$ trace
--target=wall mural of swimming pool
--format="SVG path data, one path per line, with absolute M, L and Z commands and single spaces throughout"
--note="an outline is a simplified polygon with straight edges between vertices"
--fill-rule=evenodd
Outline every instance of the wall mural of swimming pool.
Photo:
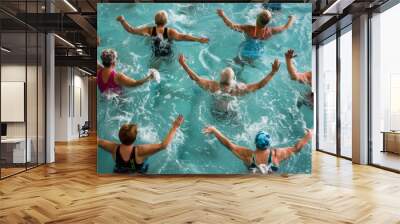
M 97 73 L 98 93 L 98 142 L 97 173 L 102 174 L 120 173 L 137 174 L 236 174 L 311 173 L 311 138 L 313 126 L 313 94 L 311 88 L 311 18 L 311 4 L 202 3 L 191 4 L 137 3 L 98 3 L 98 69 Z

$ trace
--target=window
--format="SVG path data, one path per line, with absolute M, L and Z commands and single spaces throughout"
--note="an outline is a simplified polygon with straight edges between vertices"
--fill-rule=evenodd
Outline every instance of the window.
M 348 28 L 351 29 L 340 36 L 340 123 L 340 144 L 341 142 L 340 150 L 340 154 L 345 157 L 352 158 L 352 36 L 351 27 Z
M 324 151 L 332 153 L 336 153 L 336 83 L 336 40 L 333 36 L 331 40 L 319 46 L 318 51 L 318 105 L 318 149 Z
M 372 37 L 371 56 L 372 64 L 371 78 L 370 117 L 371 123 L 370 128 L 372 145 L 371 154 L 372 163 L 381 166 L 397 170 L 400 170 L 400 131 L 400 105 L 399 101 L 400 89 L 400 70 L 398 56 L 398 52 L 400 52 L 400 45 L 397 43 L 400 38 L 400 33 L 392 27 L 397 27 L 397 24 L 400 19 L 400 3 L 384 12 L 373 16 L 371 20 Z

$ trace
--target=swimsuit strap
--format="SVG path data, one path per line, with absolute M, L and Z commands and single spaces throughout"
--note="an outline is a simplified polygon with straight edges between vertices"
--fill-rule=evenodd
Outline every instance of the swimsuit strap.
M 252 165 L 257 166 L 256 159 L 256 157 L 254 153 L 252 155 Z
M 163 33 L 163 37 L 164 39 L 168 39 L 168 28 L 166 27 L 164 27 Z M 152 29 L 152 31 L 151 36 L 155 37 L 158 36 L 157 33 L 157 28 L 154 26 Z
M 267 165 L 270 165 L 272 162 L 272 154 L 273 152 L 271 148 L 268 158 Z
M 267 25 L 264 29 L 263 27 L 263 32 L 261 37 L 260 39 L 266 39 L 270 37 L 271 35 L 271 31 L 269 27 Z M 253 38 L 254 38 L 258 39 L 258 36 L 257 38 L 256 33 L 257 27 L 254 28 Z
M 168 28 L 166 27 L 165 26 L 163 34 L 163 37 L 166 41 L 168 38 Z
M 132 158 L 135 166 L 135 168 L 137 168 L 136 155 L 135 150 L 136 152 L 136 147 L 134 146 L 133 145 L 130 157 L 131 160 Z
M 272 32 L 270 27 L 266 26 L 264 29 L 264 31 L 262 39 L 267 39 L 271 37 L 272 36 Z
M 151 37 L 152 36 L 157 36 L 156 28 L 155 25 L 152 29 Z

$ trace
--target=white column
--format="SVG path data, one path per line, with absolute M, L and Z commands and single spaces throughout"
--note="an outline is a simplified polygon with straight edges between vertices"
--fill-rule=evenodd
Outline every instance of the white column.
M 55 162 L 55 147 L 54 143 L 55 129 L 55 45 L 54 34 L 50 33 L 46 35 L 46 163 L 50 163 Z M 54 12 L 54 6 L 50 1 L 46 1 L 46 12 Z
M 353 64 L 352 69 L 353 69 L 352 90 L 353 97 L 352 104 L 352 161 L 358 164 L 368 164 L 368 88 L 368 63 L 367 59 L 368 55 L 368 41 L 367 37 L 368 33 L 368 15 L 363 15 L 353 20 L 352 29 L 352 53 L 353 51 L 352 60 Z
M 46 141 L 47 145 L 46 152 L 46 163 L 51 163 L 55 161 L 55 147 L 54 143 L 55 129 L 55 55 L 54 50 L 55 46 L 54 39 L 54 34 L 47 34 L 46 39 L 47 50 L 46 55 L 46 60 L 47 64 L 46 71 L 46 103 L 47 104 L 46 111 L 46 116 L 47 114 L 46 120 L 47 124 L 46 129 Z

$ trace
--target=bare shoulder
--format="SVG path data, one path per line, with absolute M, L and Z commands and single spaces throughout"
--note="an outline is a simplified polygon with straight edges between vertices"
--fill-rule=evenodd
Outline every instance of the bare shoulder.
M 144 26 L 145 33 L 150 36 L 151 36 L 153 27 L 151 26 L 146 26 L 145 28 Z
M 244 24 L 245 25 L 240 25 L 240 28 L 245 32 L 250 32 L 254 31 L 255 27 L 254 25 Z
M 178 32 L 173 28 L 168 27 L 168 35 L 171 36 L 177 34 Z
M 220 86 L 218 82 L 213 80 L 209 80 L 210 91 L 211 90 L 213 92 L 219 91 L 220 90 Z

